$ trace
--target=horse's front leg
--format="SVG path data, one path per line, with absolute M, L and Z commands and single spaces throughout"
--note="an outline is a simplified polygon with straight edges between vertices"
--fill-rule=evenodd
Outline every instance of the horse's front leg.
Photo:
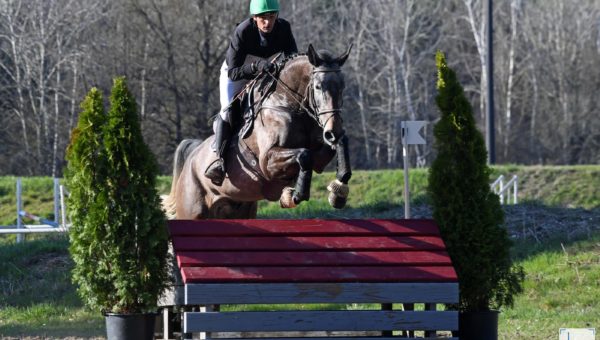
M 331 206 L 337 209 L 343 208 L 346 204 L 349 191 L 348 183 L 352 175 L 349 156 L 348 139 L 345 134 L 340 140 L 336 147 L 337 162 L 336 179 L 329 184 L 328 189 L 330 192 L 328 199 Z
M 280 199 L 281 207 L 290 208 L 294 207 L 301 202 L 309 200 L 310 196 L 310 187 L 312 179 L 313 162 L 313 158 L 310 150 L 304 148 L 294 149 L 287 149 L 275 147 L 268 151 L 267 158 L 266 174 L 270 179 L 291 180 L 296 177 L 295 188 L 285 188 Z

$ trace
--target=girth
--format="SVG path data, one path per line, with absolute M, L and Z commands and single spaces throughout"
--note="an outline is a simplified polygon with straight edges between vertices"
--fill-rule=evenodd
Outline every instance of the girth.
M 242 137 L 238 137 L 237 143 L 231 143 L 238 146 L 239 153 L 243 162 L 254 175 L 260 180 L 267 181 L 267 180 L 259 166 L 259 162 L 258 157 L 250 148 L 246 143 Z

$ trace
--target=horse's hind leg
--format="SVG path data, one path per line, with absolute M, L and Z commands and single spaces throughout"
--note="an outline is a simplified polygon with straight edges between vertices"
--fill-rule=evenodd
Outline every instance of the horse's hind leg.
M 221 197 L 213 202 L 210 208 L 209 218 L 226 219 L 252 219 L 256 218 L 257 210 L 257 202 L 235 202 L 228 198 Z
M 186 163 L 178 180 L 176 194 L 177 199 L 176 218 L 179 219 L 200 219 L 207 218 L 207 212 L 208 208 L 206 202 L 206 190 L 201 185 L 200 181 L 196 180 L 194 173 L 190 164 Z
M 258 206 L 257 202 L 243 202 L 245 203 L 241 203 L 239 208 L 238 209 L 238 216 L 235 218 L 251 219 L 255 219 L 257 214 L 257 206 Z

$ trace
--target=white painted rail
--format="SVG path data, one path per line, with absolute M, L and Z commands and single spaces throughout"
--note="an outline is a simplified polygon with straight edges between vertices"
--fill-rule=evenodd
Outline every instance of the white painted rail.
M 66 219 L 66 213 L 64 195 L 68 194 L 65 188 L 59 183 L 59 178 L 53 178 L 54 206 L 54 221 L 50 221 L 41 217 L 23 210 L 22 195 L 22 182 L 21 178 L 16 178 L 16 210 L 17 216 L 16 221 L 16 225 L 6 226 L 0 226 L 0 234 L 17 234 L 17 244 L 25 240 L 25 234 L 42 233 L 68 232 L 69 226 Z M 24 224 L 23 217 L 28 218 L 40 224 Z
M 505 183 L 505 175 L 500 175 L 491 185 L 492 190 L 499 196 L 501 204 L 511 204 L 511 197 L 512 199 L 512 204 L 518 204 L 518 176 L 513 174 L 512 178 Z

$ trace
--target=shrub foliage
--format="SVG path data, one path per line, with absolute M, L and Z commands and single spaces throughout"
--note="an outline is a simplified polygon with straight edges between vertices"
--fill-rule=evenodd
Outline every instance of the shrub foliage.
M 509 254 L 511 243 L 507 231 L 503 226 L 504 216 L 498 196 L 491 191 L 489 181 L 491 169 L 486 165 L 487 155 L 482 134 L 477 130 L 471 107 L 453 70 L 448 67 L 443 53 L 437 52 L 436 59 L 438 73 L 436 102 L 441 114 L 441 118 L 434 128 L 435 144 L 437 155 L 429 172 L 429 190 L 433 211 L 433 216 L 439 226 L 458 275 L 460 288 L 460 309 L 464 311 L 486 310 L 512 304 L 514 295 L 522 291 L 521 283 L 524 277 L 522 268 L 513 265 Z
M 167 263 L 168 259 L 168 238 L 165 219 L 156 188 L 157 163 L 152 153 L 143 140 L 135 100 L 128 90 L 124 78 L 116 78 L 110 99 L 110 110 L 107 115 L 104 110 L 102 94 L 95 88 L 90 91 L 83 102 L 79 122 L 73 133 L 67 152 L 68 163 L 65 177 L 70 191 L 69 212 L 73 225 L 70 232 L 71 243 L 70 250 L 75 263 L 73 279 L 78 286 L 78 292 L 87 305 L 104 312 L 127 313 L 146 312 L 156 308 L 157 299 L 168 283 Z

